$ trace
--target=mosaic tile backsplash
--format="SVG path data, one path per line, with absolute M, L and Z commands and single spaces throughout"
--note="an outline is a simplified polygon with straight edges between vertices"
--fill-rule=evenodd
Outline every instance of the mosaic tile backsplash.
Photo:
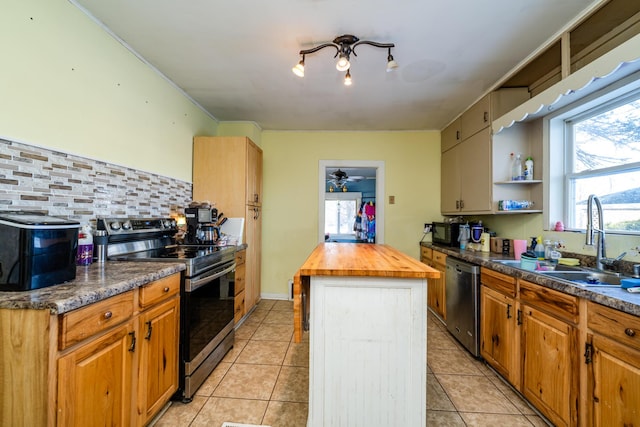
M 191 201 L 193 184 L 171 178 L 78 156 L 20 143 L 0 139 L 0 211 L 15 210 L 41 211 L 51 215 L 64 217 L 86 223 L 98 217 L 166 217 L 181 214 Z

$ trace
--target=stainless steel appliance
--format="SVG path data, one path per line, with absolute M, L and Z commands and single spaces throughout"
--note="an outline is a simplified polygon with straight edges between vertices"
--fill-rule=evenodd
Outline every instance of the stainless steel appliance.
M 40 212 L 20 211 L 6 211 L 0 213 L 0 290 L 7 291 L 24 291 L 42 288 L 58 284 L 75 279 L 76 275 L 76 255 L 78 244 L 78 222 L 46 215 Z
M 459 235 L 459 229 L 460 225 L 459 223 L 439 222 L 433 222 L 432 227 L 432 242 L 438 244 L 445 246 L 459 246 L 459 241 L 458 239 Z
M 449 331 L 456 339 L 476 357 L 480 357 L 480 332 L 479 328 L 480 318 L 480 267 L 452 257 L 447 257 L 446 264 L 446 285 L 445 292 L 447 320 L 446 324 Z
M 163 261 L 174 261 L 184 263 L 186 267 L 181 288 L 180 380 L 178 393 L 174 397 L 186 402 L 190 401 L 197 390 L 232 346 L 234 341 L 235 247 L 221 247 L 210 245 L 177 244 L 175 238 L 177 229 L 176 222 L 171 219 L 98 219 L 98 229 L 106 229 L 109 236 L 108 253 L 109 260 L 129 260 L 154 262 Z

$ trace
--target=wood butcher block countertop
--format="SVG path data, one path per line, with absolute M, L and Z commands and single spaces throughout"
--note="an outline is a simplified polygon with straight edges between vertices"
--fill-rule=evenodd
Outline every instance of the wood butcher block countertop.
M 313 251 L 299 270 L 300 276 L 357 276 L 380 277 L 411 278 L 438 278 L 441 274 L 436 270 L 420 262 L 385 244 L 320 243 Z
M 307 311 L 309 307 L 310 276 L 373 277 L 401 278 L 412 279 L 436 279 L 440 277 L 439 271 L 408 256 L 390 246 L 382 244 L 326 243 L 322 243 L 317 246 L 294 276 L 294 342 L 301 342 Z M 303 294 L 307 296 L 306 301 L 303 301 Z

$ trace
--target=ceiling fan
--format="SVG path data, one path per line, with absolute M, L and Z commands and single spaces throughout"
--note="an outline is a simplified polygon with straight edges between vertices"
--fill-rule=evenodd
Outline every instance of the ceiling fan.
M 339 169 L 327 175 L 331 178 L 326 181 L 330 184 L 329 191 L 333 193 L 334 189 L 339 189 L 345 192 L 347 191 L 346 182 L 358 182 L 367 178 L 363 176 L 348 176 L 346 172 Z

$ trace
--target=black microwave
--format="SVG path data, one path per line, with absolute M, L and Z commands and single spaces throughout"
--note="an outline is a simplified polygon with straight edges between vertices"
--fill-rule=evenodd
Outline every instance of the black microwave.
M 433 222 L 432 227 L 432 241 L 433 243 L 445 246 L 458 246 L 459 244 L 458 237 L 459 239 L 459 223 Z

